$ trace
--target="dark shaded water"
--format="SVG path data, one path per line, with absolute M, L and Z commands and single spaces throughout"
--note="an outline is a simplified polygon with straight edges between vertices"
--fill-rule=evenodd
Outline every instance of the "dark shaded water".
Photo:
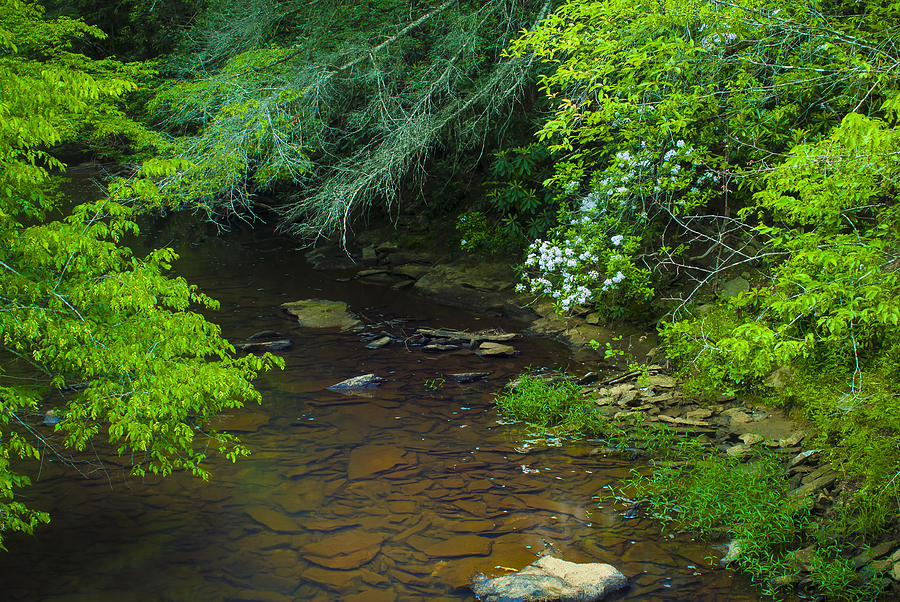
M 535 337 L 517 341 L 517 359 L 483 359 L 462 351 L 436 356 L 395 344 L 379 350 L 366 350 L 358 334 L 301 331 L 277 306 L 284 301 L 314 297 L 346 301 L 369 322 L 368 332 L 435 326 L 463 329 L 501 327 L 513 332 L 524 325 L 433 305 L 413 295 L 355 282 L 335 282 L 337 274 L 310 271 L 299 252 L 284 252 L 283 242 L 249 235 L 214 238 L 184 249 L 177 269 L 223 304 L 213 316 L 229 338 L 237 339 L 270 328 L 290 334 L 296 346 L 284 355 L 287 369 L 259 380 L 265 404 L 224 417 L 224 424 L 238 430 L 255 453 L 236 464 L 213 461 L 214 479 L 205 484 L 180 473 L 165 481 L 127 479 L 126 469 L 109 462 L 83 479 L 49 461 L 30 471 L 36 484 L 25 492 L 31 505 L 53 513 L 52 526 L 40 528 L 33 538 L 9 537 L 9 553 L 0 557 L 3 598 L 14 600 L 471 600 L 466 584 L 473 572 L 499 574 L 525 566 L 547 547 L 566 560 L 611 562 L 632 579 L 632 587 L 619 600 L 757 600 L 758 594 L 730 573 L 708 567 L 709 545 L 662 533 L 652 521 L 624 519 L 613 499 L 593 499 L 632 468 L 626 459 L 601 457 L 590 442 L 551 447 L 535 441 L 519 426 L 498 424 L 490 395 L 526 366 L 574 367 L 564 346 Z M 365 398 L 323 390 L 332 383 L 368 371 L 389 379 Z M 486 380 L 468 385 L 440 381 L 443 374 L 484 370 L 493 372 Z

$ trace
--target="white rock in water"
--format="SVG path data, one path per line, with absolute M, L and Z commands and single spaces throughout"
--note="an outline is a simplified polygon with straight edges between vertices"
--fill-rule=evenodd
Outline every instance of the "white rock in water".
M 506 600 L 515 600 L 524 602 L 558 600 L 585 601 L 598 601 L 628 585 L 628 580 L 620 571 L 611 565 L 603 563 L 573 563 L 550 556 L 544 556 L 517 573 L 492 579 L 476 578 L 472 585 L 472 589 L 478 599 L 487 602 L 498 602 Z

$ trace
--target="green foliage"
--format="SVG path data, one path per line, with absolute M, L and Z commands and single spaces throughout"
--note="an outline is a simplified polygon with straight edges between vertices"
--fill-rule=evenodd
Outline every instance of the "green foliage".
M 277 211 L 286 230 L 311 240 L 338 231 L 345 235 L 355 214 L 376 201 L 391 209 L 402 189 L 421 175 L 428 159 L 439 148 L 445 159 L 478 148 L 492 129 L 491 119 L 505 109 L 523 86 L 531 60 L 496 61 L 505 42 L 546 3 L 535 0 L 511 4 L 503 0 L 486 2 L 446 2 L 427 6 L 399 0 L 346 3 L 255 0 L 247 3 L 211 2 L 162 68 L 169 77 L 149 105 L 152 120 L 172 137 L 165 156 L 186 161 L 189 166 L 160 181 L 166 200 L 200 207 L 221 223 L 233 217 L 253 218 L 258 193 L 277 199 L 266 206 Z
M 813 217 L 821 211 L 820 201 L 792 202 L 801 193 L 812 198 L 829 188 L 847 191 L 858 217 L 866 219 L 865 198 L 892 156 L 871 134 L 875 126 L 861 125 L 862 115 L 876 111 L 896 87 L 891 35 L 898 14 L 892 8 L 872 5 L 849 16 L 840 5 L 817 3 L 797 6 L 774 0 L 723 5 L 704 0 L 645 2 L 571 0 L 510 46 L 514 56 L 538 56 L 547 67 L 540 84 L 557 109 L 536 135 L 557 158 L 555 173 L 546 181 L 570 199 L 551 240 L 559 248 L 577 238 L 602 240 L 602 234 L 637 237 L 627 254 L 651 263 L 673 264 L 669 248 L 711 244 L 744 263 L 753 259 L 705 228 L 737 232 L 743 226 L 733 218 L 735 210 L 760 204 L 753 192 L 782 188 L 780 201 L 774 196 L 761 217 L 801 212 Z M 587 262 L 574 266 L 573 278 L 592 291 L 592 297 L 601 307 L 621 302 L 601 295 L 604 281 L 612 275 Z M 681 259 L 672 266 L 705 282 L 710 269 Z M 835 165 L 846 177 L 816 184 L 816 176 L 842 156 Z M 833 147 L 847 144 L 868 146 L 853 159 Z M 839 128 L 847 139 L 823 144 Z M 787 153 L 789 169 L 770 169 Z M 538 287 L 537 292 L 552 295 L 559 287 Z M 641 295 L 624 294 L 626 306 Z M 854 177 L 857 168 L 871 175 Z M 882 157 L 868 164 L 865 156 Z M 546 277 L 541 266 L 534 276 Z M 658 250 L 656 261 L 645 259 Z
M 533 239 L 541 236 L 554 224 L 558 207 L 556 195 L 548 188 L 544 187 L 543 183 L 550 175 L 551 162 L 549 153 L 544 146 L 534 143 L 524 146 L 494 151 L 490 169 L 491 182 L 486 182 L 489 187 L 487 198 L 493 210 L 504 216 L 505 229 L 518 237 Z
M 804 512 L 785 503 L 788 486 L 786 474 L 776 457 L 763 456 L 745 465 L 738 459 L 709 454 L 703 447 L 689 440 L 668 451 L 666 459 L 656 464 L 648 477 L 637 474 L 629 484 L 641 499 L 649 505 L 651 512 L 666 523 L 674 521 L 708 536 L 727 535 L 740 541 L 744 562 L 757 561 L 775 547 L 791 543 L 805 520 Z
M 800 5 L 773 0 L 721 4 L 705 0 L 649 2 L 571 0 L 512 45 L 511 53 L 541 57 L 547 68 L 540 85 L 558 109 L 536 134 L 556 159 L 556 170 L 546 183 L 565 192 L 567 202 L 549 242 L 536 241 L 526 261 L 529 288 L 558 300 L 560 310 L 572 310 L 590 299 L 602 309 L 634 304 L 634 296 L 609 297 L 612 271 L 600 269 L 614 251 L 637 269 L 670 270 L 697 283 L 687 296 L 710 290 L 729 274 L 753 271 L 751 291 L 696 308 L 694 315 L 681 313 L 662 329 L 668 357 L 681 366 L 688 395 L 753 394 L 794 409 L 818 433 L 811 441 L 852 479 L 839 514 L 829 526 L 845 537 L 870 536 L 897 518 L 900 421 L 892 391 L 900 374 L 895 357 L 900 341 L 898 181 L 898 58 L 894 42 L 900 21 L 895 5 L 866 2 L 852 10 L 842 3 L 813 2 Z M 852 590 L 838 557 L 823 555 L 817 576 L 824 591 Z M 732 469 L 723 467 L 699 478 L 701 491 Z M 695 516 L 716 516 L 716 508 L 701 506 Z M 621 282 L 643 282 L 622 269 Z
M 184 134 L 160 145 L 168 156 L 178 158 L 181 168 L 159 180 L 159 187 L 163 194 L 162 202 L 179 208 L 189 201 L 204 209 L 210 217 L 224 220 L 231 215 L 252 215 L 251 190 L 272 191 L 276 185 L 297 181 L 311 166 L 308 145 L 315 138 L 306 132 L 306 138 L 298 121 L 302 93 L 291 88 L 292 68 L 286 61 L 293 53 L 287 49 L 272 48 L 248 51 L 231 58 L 214 77 L 163 85 L 147 106 L 158 122 L 171 131 Z
M 752 212 L 775 217 L 779 226 L 758 226 L 758 232 L 767 237 L 772 256 L 771 281 L 724 303 L 704 316 L 672 323 L 662 329 L 671 357 L 681 363 L 693 378 L 692 386 L 699 393 L 759 390 L 774 369 L 793 369 L 795 381 L 776 398 L 783 403 L 797 403 L 819 432 L 819 442 L 859 483 L 853 504 L 845 508 L 846 530 L 871 533 L 896 514 L 900 450 L 896 444 L 900 423 L 890 386 L 900 374 L 893 359 L 900 340 L 900 281 L 897 276 L 897 211 L 893 200 L 900 171 L 895 157 L 900 146 L 897 132 L 883 121 L 849 114 L 829 137 L 816 144 L 796 145 L 779 168 L 764 176 Z
M 506 228 L 508 222 L 501 224 L 491 223 L 486 215 L 479 211 L 471 211 L 457 217 L 456 228 L 460 236 L 460 246 L 464 251 L 480 255 L 489 255 L 514 251 L 520 248 L 523 243 L 523 239 L 515 233 L 515 225 Z
M 218 305 L 182 279 L 165 276 L 176 256 L 172 249 L 160 249 L 138 258 L 121 241 L 138 233 L 134 208 L 115 197 L 76 206 L 66 212 L 55 191 L 56 180 L 50 173 L 66 168 L 48 149 L 65 142 L 105 144 L 111 136 L 127 138 L 142 146 L 155 138 L 125 116 L 120 107 L 123 97 L 138 85 L 130 78 L 146 76 L 146 68 L 107 60 L 96 61 L 70 51 L 70 39 L 102 35 L 100 31 L 70 18 L 44 19 L 39 5 L 11 0 L 0 2 L 0 76 L 10 93 L 0 98 L 0 353 L 0 540 L 5 530 L 29 531 L 49 517 L 14 500 L 17 489 L 28 484 L 28 478 L 11 472 L 10 457 L 39 458 L 38 450 L 29 442 L 28 415 L 40 408 L 44 395 L 54 391 L 65 400 L 56 429 L 68 447 L 83 451 L 100 433 L 120 455 L 133 457 L 135 475 L 185 470 L 207 479 L 203 463 L 211 449 L 233 460 L 249 452 L 233 435 L 203 430 L 209 419 L 221 410 L 261 400 L 251 383 L 258 373 L 281 362 L 272 356 L 234 358 L 234 348 L 194 308 L 213 309 Z M 175 166 L 158 161 L 147 165 L 148 174 L 173 170 Z M 46 219 L 52 209 L 66 216 L 58 220 Z

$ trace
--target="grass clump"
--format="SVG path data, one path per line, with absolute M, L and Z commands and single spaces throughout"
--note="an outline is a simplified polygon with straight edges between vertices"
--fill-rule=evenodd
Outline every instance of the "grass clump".
M 496 402 L 499 411 L 508 418 L 527 423 L 534 426 L 553 430 L 595 434 L 604 430 L 606 420 L 591 402 L 582 397 L 579 385 L 570 379 L 550 380 L 535 374 L 523 374 L 510 389 L 497 395 Z

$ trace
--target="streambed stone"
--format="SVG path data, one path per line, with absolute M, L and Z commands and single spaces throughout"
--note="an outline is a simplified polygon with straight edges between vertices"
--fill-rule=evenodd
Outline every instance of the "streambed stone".
M 415 454 L 394 446 L 384 445 L 364 445 L 354 449 L 351 453 L 348 468 L 348 479 L 353 480 L 363 479 L 390 469 L 398 465 L 415 463 Z
M 246 509 L 246 514 L 250 516 L 253 520 L 261 524 L 272 531 L 281 532 L 294 532 L 299 530 L 297 522 L 291 517 L 283 513 L 266 506 L 252 506 Z
M 388 336 L 383 336 L 372 341 L 368 343 L 365 347 L 368 349 L 379 349 L 391 343 L 392 339 Z
M 300 549 L 301 555 L 309 562 L 325 568 L 344 570 L 355 569 L 371 561 L 378 553 L 384 540 L 384 535 L 358 529 L 354 529 L 333 536 L 327 537 L 317 542 L 307 544 Z
M 475 352 L 478 355 L 482 357 L 511 357 L 517 355 L 517 352 L 514 347 L 500 343 L 492 342 L 483 342 Z
M 565 600 L 578 601 L 594 601 L 601 600 L 610 594 L 626 587 L 628 583 L 627 578 L 617 569 L 611 565 L 603 563 L 574 563 L 548 556 L 544 556 L 515 574 L 489 579 L 485 577 L 476 577 L 471 586 L 473 591 L 478 599 L 487 602 L 496 602 L 515 600 L 524 602 L 533 601 Z
M 407 541 L 410 546 L 432 557 L 448 558 L 470 556 L 485 556 L 491 553 L 492 542 L 489 538 L 471 534 L 469 535 L 460 535 L 441 540 L 419 535 L 410 536 Z

